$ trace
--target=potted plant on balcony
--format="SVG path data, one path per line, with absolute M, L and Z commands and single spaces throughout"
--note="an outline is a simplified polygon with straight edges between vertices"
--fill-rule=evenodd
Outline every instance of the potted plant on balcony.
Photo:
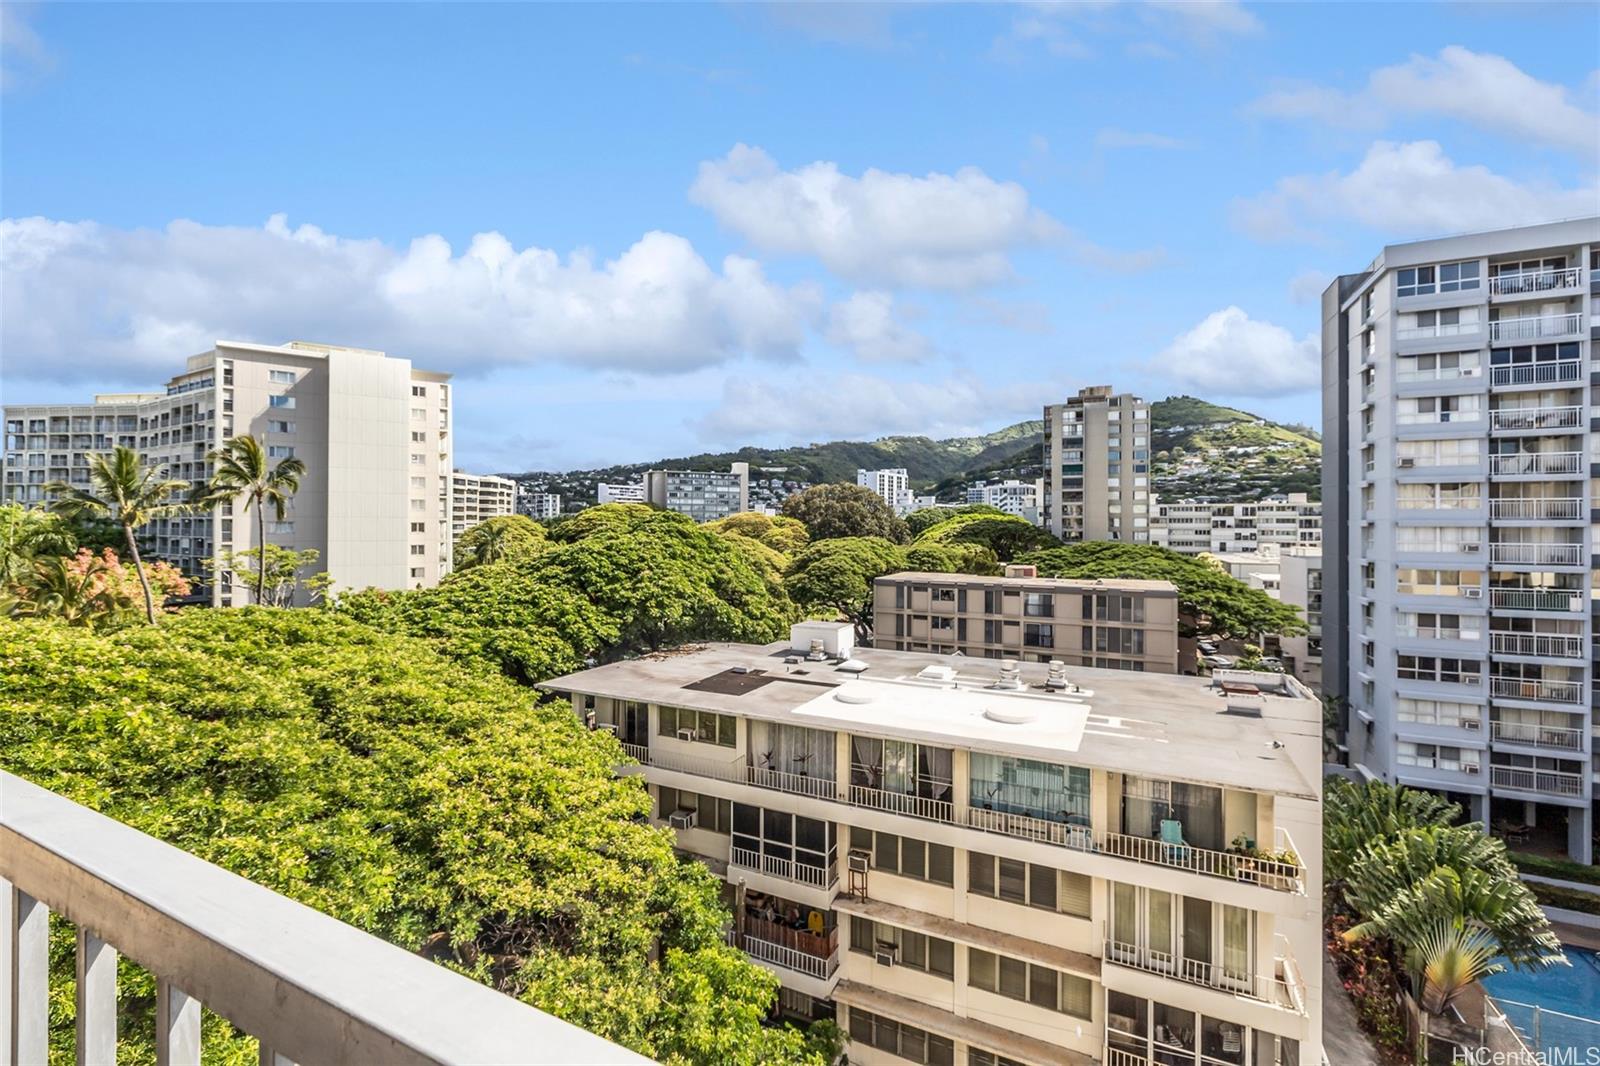
M 1258 883 L 1256 858 L 1257 852 L 1254 840 L 1241 832 L 1230 841 L 1228 852 L 1234 877 L 1241 882 Z

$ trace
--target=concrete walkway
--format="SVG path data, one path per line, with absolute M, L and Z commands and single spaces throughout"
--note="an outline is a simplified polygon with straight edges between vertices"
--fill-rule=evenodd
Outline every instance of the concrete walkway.
M 1322 960 L 1323 970 L 1323 1036 L 1324 1050 L 1329 1066 L 1382 1066 L 1382 1062 L 1360 1026 L 1355 1006 L 1346 992 L 1329 956 L 1324 951 Z

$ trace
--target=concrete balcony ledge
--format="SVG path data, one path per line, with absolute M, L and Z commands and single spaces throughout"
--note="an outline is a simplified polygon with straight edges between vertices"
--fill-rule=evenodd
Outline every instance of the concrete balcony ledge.
M 0 946 L 8 957 L 0 967 L 0 1060 L 31 1063 L 48 1061 L 48 926 L 52 911 L 79 927 L 78 1061 L 113 1061 L 117 1036 L 117 959 L 120 954 L 151 970 L 158 982 L 157 1058 L 160 1063 L 199 1063 L 201 1004 L 261 1041 L 263 1063 L 425 1064 L 430 1063 L 642 1064 L 648 1059 L 8 773 L 0 772 Z

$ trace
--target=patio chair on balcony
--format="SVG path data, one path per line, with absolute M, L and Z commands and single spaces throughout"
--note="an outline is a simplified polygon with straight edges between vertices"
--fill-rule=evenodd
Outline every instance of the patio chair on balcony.
M 1164 861 L 1176 865 L 1187 864 L 1191 851 L 1183 837 L 1181 820 L 1163 819 L 1160 823 L 1160 839 L 1163 845 Z

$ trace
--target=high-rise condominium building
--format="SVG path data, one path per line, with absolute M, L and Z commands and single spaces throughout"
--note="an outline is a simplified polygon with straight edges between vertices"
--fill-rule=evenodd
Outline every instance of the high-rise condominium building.
M 1322 620 L 1323 598 L 1322 553 L 1319 548 L 1289 548 L 1279 555 L 1279 597 L 1282 602 L 1299 608 L 1307 628 L 1306 634 L 1278 637 L 1279 650 L 1285 669 L 1292 673 L 1315 692 L 1322 693 L 1323 643 Z
M 1309 1066 L 1321 1060 L 1320 705 L 1291 678 L 1243 674 L 1266 688 L 1181 677 L 852 648 L 848 624 L 801 623 L 788 641 L 765 646 L 723 644 L 599 667 L 548 682 L 596 727 L 613 731 L 646 780 L 659 824 L 674 828 L 678 846 L 724 878 L 734 917 L 729 936 L 782 983 L 781 1007 L 798 1017 L 834 1016 L 847 1036 L 853 1065 L 1130 1066 L 1153 1063 Z
M 914 497 L 909 485 L 908 471 L 904 468 L 874 470 L 858 469 L 856 475 L 856 485 L 868 488 L 881 497 L 895 514 L 904 515 L 912 511 Z
M 563 508 L 562 497 L 554 492 L 519 491 L 516 504 L 517 512 L 538 520 L 560 517 Z
M 409 360 L 370 350 L 297 342 L 276 346 L 219 341 L 212 350 L 193 356 L 162 392 L 97 396 L 93 403 L 5 405 L 4 499 L 36 506 L 49 502 L 44 484 L 57 480 L 88 487 L 88 455 L 122 445 L 137 449 L 144 463 L 166 467 L 171 476 L 199 484 L 211 476 L 207 454 L 235 435 L 254 435 L 264 443 L 270 463 L 295 455 L 308 469 L 282 522 L 269 514 L 267 541 L 294 550 L 315 549 L 337 588 L 432 586 L 450 567 L 451 388 L 448 375 L 413 368 Z M 219 605 L 248 603 L 248 584 L 229 572 L 208 587 L 205 560 L 258 546 L 255 510 L 245 514 L 240 501 L 188 517 L 163 520 L 146 529 L 152 556 L 170 561 L 198 581 L 197 596 Z
M 885 649 L 1035 661 L 1061 660 L 1069 665 L 1167 673 L 1177 672 L 1179 656 L 1177 589 L 1167 581 L 1050 579 L 1033 576 L 1031 567 L 1010 567 L 1005 578 L 939 573 L 903 572 L 877 578 L 874 584 L 873 644 Z
M 1056 536 L 1069 541 L 1116 540 L 1143 543 L 1150 540 L 1150 406 L 1132 394 L 1114 394 L 1110 386 L 1087 387 L 1064 403 L 1045 406 L 1043 416 L 1045 472 L 1043 510 L 1045 527 Z
M 1011 479 L 994 483 L 970 486 L 966 493 L 966 503 L 971 504 L 985 504 L 1038 525 L 1042 520 L 1041 504 L 1043 493 L 1043 478 L 1026 481 Z
M 644 500 L 651 505 L 685 514 L 700 523 L 715 520 L 749 510 L 749 465 L 745 462 L 734 462 L 728 472 L 651 470 L 644 475 Z
M 612 503 L 645 503 L 645 485 L 641 482 L 620 484 L 597 483 L 597 503 L 601 505 Z
M 1348 701 L 1347 755 L 1352 766 L 1371 777 L 1444 792 L 1469 807 L 1473 817 L 1549 835 L 1579 861 L 1591 861 L 1596 770 L 1591 606 L 1594 602 L 1591 476 L 1596 464 L 1592 353 L 1600 264 L 1600 217 L 1388 246 L 1365 271 L 1338 278 L 1323 295 L 1324 447 L 1324 690 Z
M 1151 521 L 1151 543 L 1187 554 L 1227 552 L 1251 552 L 1269 546 L 1279 550 L 1317 547 L 1321 543 L 1322 505 L 1299 492 L 1257 501 L 1243 502 L 1169 501 L 1154 497 Z
M 457 470 L 452 473 L 451 524 L 453 535 L 459 536 L 462 532 L 491 518 L 509 516 L 516 512 L 516 482 L 494 475 L 476 475 Z

